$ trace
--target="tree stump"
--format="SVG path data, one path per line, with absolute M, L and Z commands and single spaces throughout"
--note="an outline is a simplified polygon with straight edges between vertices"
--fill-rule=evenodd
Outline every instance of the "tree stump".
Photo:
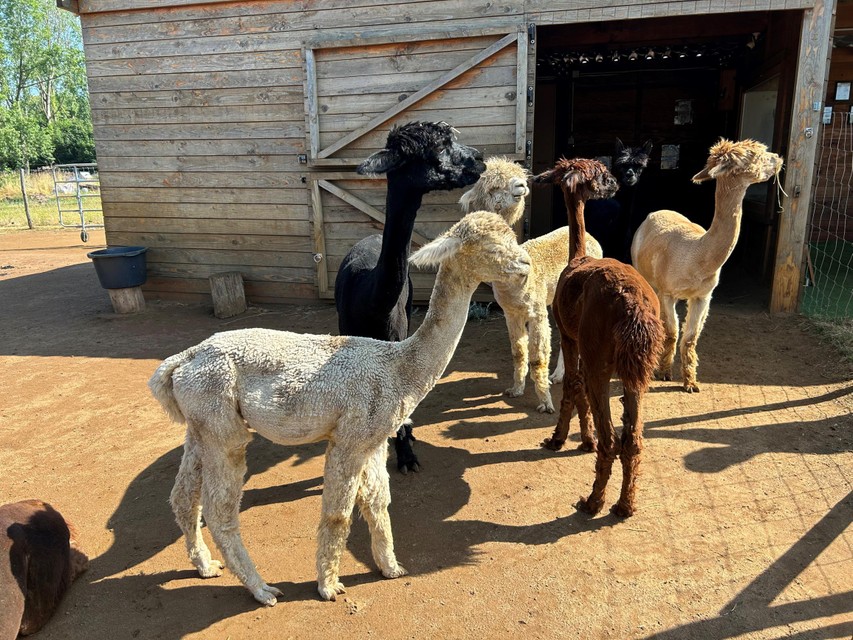
M 140 286 L 116 289 L 107 289 L 111 300 L 114 311 L 119 314 L 128 314 L 141 312 L 145 310 L 145 302 L 142 291 Z
M 218 318 L 228 318 L 245 312 L 247 308 L 242 276 L 240 272 L 224 272 L 212 274 L 209 278 L 214 309 L 214 315 Z

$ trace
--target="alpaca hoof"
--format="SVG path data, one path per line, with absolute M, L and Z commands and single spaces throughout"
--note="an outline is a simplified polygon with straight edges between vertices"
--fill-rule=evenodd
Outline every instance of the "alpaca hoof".
M 611 508 L 611 512 L 615 515 L 622 518 L 627 518 L 632 516 L 635 512 L 634 506 L 627 505 L 629 506 L 624 505 L 620 502 L 615 505 Z
M 252 591 L 254 597 L 260 604 L 271 607 L 276 605 L 278 596 L 279 597 L 284 595 L 279 589 L 263 583 L 258 589 Z
M 563 375 L 559 375 L 553 374 L 549 377 L 549 382 L 552 384 L 558 384 L 563 382 Z
M 556 439 L 556 438 L 551 437 L 544 440 L 540 443 L 540 447 L 553 451 L 558 451 L 562 448 L 565 443 L 565 440 Z
M 388 579 L 392 579 L 408 575 L 408 571 L 401 565 L 397 564 L 395 569 L 388 571 L 383 570 L 382 573 L 383 576 Z
M 502 394 L 509 397 L 518 397 L 522 396 L 524 392 L 524 388 L 519 389 L 514 387 L 506 389 Z
M 323 599 L 329 601 L 335 601 L 337 596 L 337 595 L 345 593 L 346 591 L 343 585 L 340 581 L 338 581 L 331 586 L 318 585 L 318 592 Z
M 554 414 L 555 410 L 552 404 L 542 403 L 537 406 L 537 410 L 539 413 L 543 413 Z
M 693 382 L 692 383 L 686 382 L 684 385 L 684 390 L 688 393 L 697 393 L 701 391 L 697 383 Z
M 578 502 L 577 505 L 578 510 L 593 515 L 599 514 L 603 506 L 603 500 L 595 501 L 581 497 Z
M 597 441 L 587 441 L 582 443 L 578 445 L 577 449 L 584 452 L 597 452 Z
M 655 374 L 655 378 L 659 380 L 668 381 L 672 381 L 672 376 L 670 372 L 662 371 L 656 371 Z
M 197 567 L 199 575 L 203 578 L 210 578 L 219 577 L 223 574 L 224 566 L 222 562 L 215 560 L 211 560 L 202 566 Z

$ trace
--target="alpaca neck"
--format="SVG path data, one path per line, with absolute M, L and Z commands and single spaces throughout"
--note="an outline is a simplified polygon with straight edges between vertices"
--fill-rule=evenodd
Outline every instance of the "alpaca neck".
M 401 355 L 399 361 L 405 370 L 404 377 L 408 394 L 418 402 L 431 390 L 443 373 L 457 346 L 466 323 L 471 298 L 479 283 L 466 276 L 463 268 L 450 259 L 439 267 L 428 310 L 422 323 L 414 334 L 400 343 Z
M 584 214 L 585 204 L 585 200 L 576 193 L 570 192 L 564 190 L 564 200 L 567 212 L 569 229 L 569 261 L 586 256 L 585 241 L 586 235 Z
M 720 268 L 730 256 L 738 240 L 742 215 L 742 204 L 748 185 L 744 183 L 718 179 L 715 194 L 715 211 L 713 220 L 709 229 L 699 240 L 700 251 L 696 257 L 707 270 L 714 271 Z
M 386 218 L 383 233 L 381 250 L 376 269 L 379 290 L 386 294 L 395 301 L 408 282 L 408 261 L 410 250 L 411 237 L 413 233 L 416 215 L 422 203 L 423 191 L 400 187 L 393 178 L 389 176 L 386 200 Z

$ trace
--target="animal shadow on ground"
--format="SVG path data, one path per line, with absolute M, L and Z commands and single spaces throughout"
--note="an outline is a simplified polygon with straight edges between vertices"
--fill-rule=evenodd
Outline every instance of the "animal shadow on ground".
M 469 501 L 472 492 L 464 477 L 466 471 L 479 466 L 540 460 L 544 454 L 538 449 L 473 454 L 460 448 L 435 446 L 421 440 L 417 446 L 430 471 L 427 483 L 424 474 L 404 476 L 391 473 L 392 502 L 390 512 L 398 554 L 413 575 L 426 574 L 449 567 L 477 563 L 476 546 L 486 542 L 501 541 L 535 545 L 551 543 L 570 535 L 617 524 L 617 519 L 611 515 L 594 519 L 578 513 L 567 503 L 569 515 L 536 525 L 510 526 L 480 520 L 451 520 Z M 132 481 L 108 523 L 115 538 L 111 548 L 93 560 L 86 578 L 94 594 L 103 589 L 119 589 L 134 596 L 126 601 L 131 619 L 147 606 L 174 612 L 169 637 L 177 638 L 258 606 L 241 585 L 218 586 L 216 579 L 185 587 L 167 583 L 199 578 L 181 549 L 181 565 L 174 570 L 155 574 L 135 573 L 132 569 L 179 540 L 180 534 L 167 500 L 182 456 L 182 448 L 175 448 L 159 458 Z M 285 460 L 297 465 L 324 454 L 325 443 L 299 447 L 283 447 L 256 436 L 247 451 L 248 476 L 260 475 Z M 281 485 L 246 490 L 240 507 L 243 512 L 258 506 L 296 501 L 322 493 L 322 477 L 315 477 Z M 341 577 L 347 588 L 383 580 L 371 559 L 369 534 L 365 522 L 355 517 L 347 549 L 371 571 Z M 285 593 L 284 601 L 318 600 L 315 575 L 306 575 L 301 582 L 284 582 L 277 578 L 274 566 L 266 571 L 264 576 Z M 288 537 L 287 524 L 283 523 L 281 537 Z M 423 536 L 424 526 L 429 526 L 430 535 Z

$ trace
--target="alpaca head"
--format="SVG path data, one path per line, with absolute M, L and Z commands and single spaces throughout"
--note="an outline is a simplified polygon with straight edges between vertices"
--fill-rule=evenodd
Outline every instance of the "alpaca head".
M 455 130 L 444 122 L 434 123 L 416 121 L 399 126 L 394 126 L 388 136 L 385 148 L 373 154 L 357 167 L 357 173 L 365 175 L 386 173 L 391 181 L 407 184 L 410 188 L 425 192 L 436 190 L 449 190 L 470 185 L 475 182 L 485 168 L 481 153 L 475 148 L 460 144 L 455 139 Z
M 560 186 L 566 195 L 571 194 L 583 201 L 591 199 L 604 199 L 613 197 L 619 187 L 617 180 L 602 163 L 596 160 L 581 158 L 569 159 L 561 158 L 556 163 L 554 167 L 531 178 L 534 184 L 555 184 Z
M 459 203 L 465 213 L 480 210 L 495 212 L 505 219 L 511 225 L 516 223 L 524 212 L 524 200 L 529 193 L 528 183 L 529 173 L 524 167 L 504 157 L 492 157 L 485 161 L 486 168 L 475 185 L 460 198 Z
M 637 184 L 643 171 L 647 167 L 653 146 L 652 141 L 648 139 L 641 147 L 632 147 L 624 145 L 620 139 L 616 137 L 616 145 L 612 172 L 621 186 L 632 187 Z
M 479 211 L 468 214 L 441 235 L 411 255 L 410 262 L 419 267 L 432 267 L 451 264 L 468 278 L 481 282 L 523 282 L 530 270 L 530 257 L 518 243 L 514 232 L 503 218 L 493 212 Z
M 710 154 L 705 167 L 691 179 L 695 184 L 711 179 L 729 178 L 738 180 L 747 184 L 752 184 L 765 181 L 778 174 L 783 165 L 783 158 L 775 153 L 770 152 L 764 144 L 751 139 L 735 142 L 721 138 L 710 150 Z

